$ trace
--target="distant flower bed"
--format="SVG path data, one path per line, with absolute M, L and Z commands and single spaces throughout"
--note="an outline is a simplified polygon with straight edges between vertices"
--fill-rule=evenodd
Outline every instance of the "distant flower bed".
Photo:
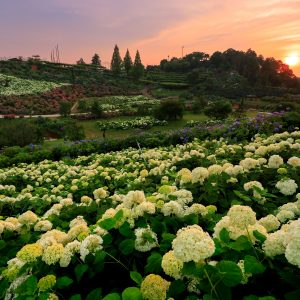
M 164 121 L 158 120 L 152 117 L 140 117 L 132 120 L 122 121 L 99 122 L 97 122 L 98 128 L 101 130 L 118 129 L 125 130 L 134 128 L 147 129 L 151 128 L 154 126 L 163 126 L 167 125 L 167 121 Z
M 40 94 L 62 86 L 67 84 L 61 84 L 45 81 L 31 80 L 19 78 L 13 76 L 9 76 L 1 74 L 0 75 L 0 95 L 5 96 L 15 96 L 35 94 Z
M 112 113 L 110 112 L 116 113 L 119 115 L 128 115 L 128 113 L 134 114 L 141 113 L 149 114 L 152 110 L 160 104 L 160 100 L 156 99 L 149 98 L 145 96 L 141 95 L 131 96 L 127 96 L 107 96 L 95 98 L 88 98 L 82 101 L 87 101 L 90 103 L 93 101 L 97 101 L 100 105 L 102 109 L 105 113 Z

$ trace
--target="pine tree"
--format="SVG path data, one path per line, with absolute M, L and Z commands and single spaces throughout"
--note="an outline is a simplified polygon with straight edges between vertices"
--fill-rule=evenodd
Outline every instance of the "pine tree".
M 134 63 L 133 68 L 133 76 L 137 79 L 141 78 L 144 72 L 144 66 L 141 61 L 140 55 L 138 50 L 137 50 Z
M 127 49 L 124 59 L 124 67 L 128 77 L 129 73 L 131 70 L 133 66 L 133 63 L 128 49 Z
M 95 66 L 101 66 L 101 62 L 100 57 L 96 52 L 92 58 L 91 63 L 91 64 Z
M 114 75 L 119 75 L 121 73 L 122 61 L 120 54 L 119 49 L 117 45 L 115 45 L 115 46 L 111 62 L 111 71 L 112 71 Z

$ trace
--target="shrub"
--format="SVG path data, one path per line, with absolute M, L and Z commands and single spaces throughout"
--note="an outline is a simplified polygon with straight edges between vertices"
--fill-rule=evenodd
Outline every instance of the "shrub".
M 163 100 L 160 105 L 156 108 L 154 112 L 154 116 L 158 119 L 163 120 L 171 120 L 182 119 L 183 115 L 183 107 L 181 103 L 179 101 L 175 100 Z
M 232 106 L 230 102 L 226 101 L 218 101 L 210 104 L 204 111 L 205 115 L 209 116 L 210 117 L 218 119 L 226 119 L 232 111 Z
M 90 111 L 94 116 L 95 114 L 96 118 L 101 118 L 103 114 L 103 110 L 100 104 L 96 99 L 95 102 L 94 100 L 90 109 Z

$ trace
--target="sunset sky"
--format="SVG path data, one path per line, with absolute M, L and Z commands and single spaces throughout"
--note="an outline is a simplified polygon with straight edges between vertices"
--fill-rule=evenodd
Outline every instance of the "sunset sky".
M 95 52 L 99 53 L 103 64 L 108 67 L 111 57 L 113 48 L 116 43 L 120 46 L 122 58 L 127 48 L 131 51 L 132 57 L 137 48 L 141 53 L 143 64 L 158 64 L 161 59 L 174 56 L 181 56 L 181 47 L 184 46 L 184 54 L 196 51 L 202 51 L 210 54 L 218 50 L 223 51 L 229 48 L 244 50 L 251 48 L 265 57 L 272 56 L 278 59 L 284 60 L 289 56 L 300 56 L 300 0 L 292 0 L 164 0 L 30 0 L 0 0 L 0 36 L 1 40 L 0 57 L 30 56 L 34 54 L 40 54 L 42 58 L 49 59 L 51 50 L 55 45 L 59 44 L 62 61 L 73 63 L 81 57 L 88 63 Z M 300 77 L 300 64 L 299 63 L 291 69 Z

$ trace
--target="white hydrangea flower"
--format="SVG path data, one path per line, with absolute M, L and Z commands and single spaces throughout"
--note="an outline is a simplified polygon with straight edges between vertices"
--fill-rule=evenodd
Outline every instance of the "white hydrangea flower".
M 166 253 L 165 253 L 162 259 L 162 264 L 161 264 L 163 269 L 166 274 L 176 279 L 180 279 L 181 277 L 181 272 L 184 263 L 180 260 L 174 256 L 174 250 L 173 252 L 172 250 Z
M 152 231 L 149 226 L 146 228 L 139 228 L 135 229 L 135 237 L 136 235 L 135 244 L 135 248 L 137 251 L 144 252 L 150 251 L 152 249 L 158 246 L 158 241 L 156 233 Z
M 300 267 L 300 254 L 299 256 L 300 250 L 300 239 L 294 239 L 290 242 L 289 242 L 286 248 L 285 252 L 285 256 L 289 263 L 290 263 L 297 266 L 299 269 Z
M 270 214 L 265 217 L 262 218 L 257 222 L 266 228 L 267 232 L 271 232 L 277 230 L 280 226 L 280 222 L 276 216 Z
M 51 230 L 53 225 L 50 221 L 46 220 L 42 220 L 42 221 L 37 222 L 34 227 L 34 231 L 46 231 L 44 232 Z
M 276 183 L 276 188 L 283 194 L 288 196 L 289 195 L 293 195 L 297 190 L 298 186 L 295 181 L 296 180 L 290 179 L 284 179 L 286 180 L 281 180 Z
M 215 251 L 215 245 L 213 240 L 208 233 L 203 231 L 201 227 L 197 225 L 192 225 L 183 228 L 178 231 L 175 239 L 173 240 L 172 245 L 174 252 L 175 257 L 184 262 L 192 261 L 197 262 L 201 261 L 213 255 Z
M 273 256 L 284 254 L 285 250 L 284 242 L 285 234 L 284 232 L 279 230 L 280 231 L 277 231 L 268 235 L 263 245 L 263 249 L 266 255 L 270 257 L 275 257 Z
M 284 162 L 281 156 L 277 155 L 273 155 L 269 158 L 268 167 L 271 168 L 278 169 Z
M 166 203 L 165 202 L 161 210 L 162 214 L 163 212 L 164 216 L 167 216 L 174 215 L 178 217 L 182 217 L 184 214 L 184 210 L 181 204 L 176 201 L 170 201 Z
M 95 253 L 103 248 L 102 246 L 103 240 L 99 235 L 89 235 L 81 242 L 80 249 L 80 256 L 83 261 L 85 261 L 86 256 L 89 254 L 95 254 Z
M 200 182 L 198 183 L 203 184 L 206 178 L 207 179 L 209 175 L 208 169 L 202 167 L 198 167 L 194 169 L 193 168 L 192 175 L 192 182 L 195 183 Z
M 293 167 L 300 167 L 300 158 L 298 157 L 294 157 L 296 156 L 289 158 L 287 162 L 287 163 Z

